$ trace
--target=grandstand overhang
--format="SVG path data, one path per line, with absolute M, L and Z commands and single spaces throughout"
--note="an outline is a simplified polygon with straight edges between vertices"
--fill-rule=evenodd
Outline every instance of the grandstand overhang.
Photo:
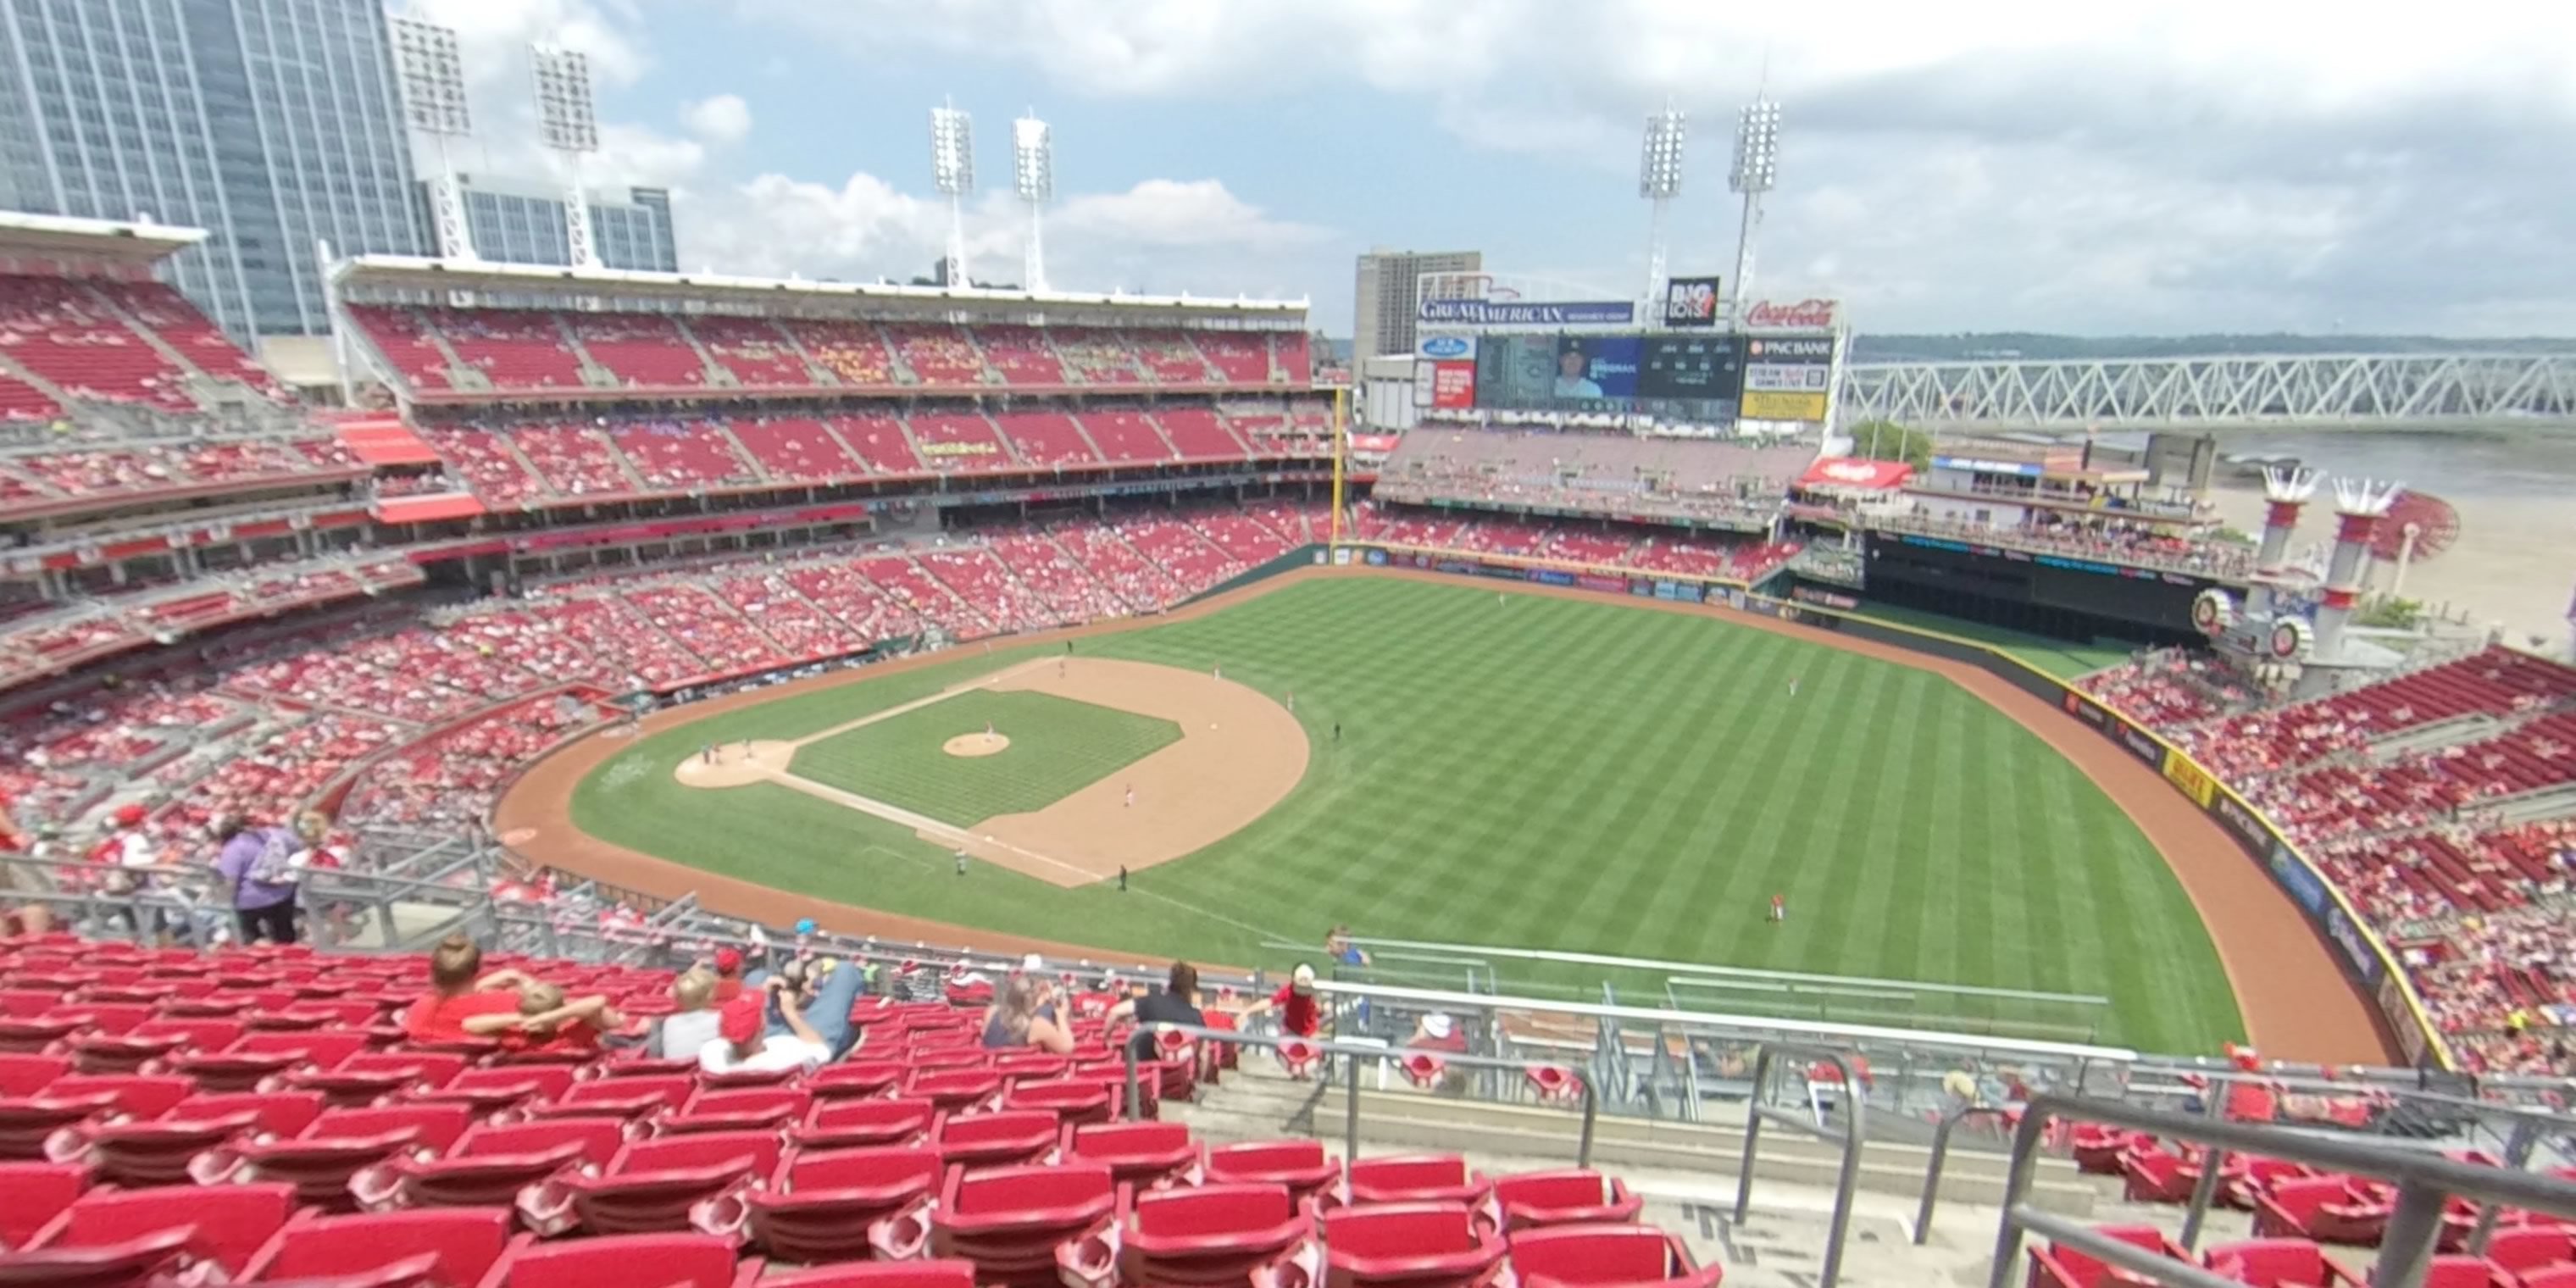
M 0 258 L 54 258 L 148 266 L 207 239 L 209 233 L 204 229 L 140 222 L 92 219 L 0 210 Z
M 339 291 L 465 291 L 505 298 L 570 296 L 651 301 L 676 301 L 868 314 L 880 317 L 949 318 L 959 314 L 984 314 L 1003 321 L 1052 312 L 1068 314 L 1113 310 L 1124 318 L 1175 323 L 1198 320 L 1258 321 L 1274 326 L 1304 322 L 1309 301 L 1060 291 L 1033 291 L 821 281 L 708 273 L 672 273 L 487 262 L 456 262 L 420 257 L 367 255 L 335 263 L 331 278 Z

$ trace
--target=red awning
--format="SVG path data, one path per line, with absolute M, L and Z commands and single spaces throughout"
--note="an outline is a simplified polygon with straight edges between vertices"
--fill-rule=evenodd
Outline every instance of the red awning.
M 438 463 L 441 457 L 400 420 L 380 417 L 341 424 L 337 431 L 340 441 L 360 460 L 372 466 L 421 465 Z
M 1905 463 L 1852 458 L 1829 458 L 1817 461 L 1797 482 L 1800 487 L 1826 486 L 1860 490 L 1889 490 L 1902 486 L 1911 476 L 1911 466 Z
M 467 492 L 391 498 L 379 501 L 375 511 L 377 519 L 389 523 L 416 523 L 470 517 L 486 513 L 486 508 L 480 500 Z
M 1400 439 L 1399 435 L 1351 434 L 1349 438 L 1350 449 L 1354 452 L 1387 454 L 1394 451 Z

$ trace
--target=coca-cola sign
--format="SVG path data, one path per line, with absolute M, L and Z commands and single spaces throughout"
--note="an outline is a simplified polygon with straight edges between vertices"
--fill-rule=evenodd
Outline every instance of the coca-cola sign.
M 1744 311 L 1741 324 L 1747 328 L 1794 330 L 1831 330 L 1837 322 L 1839 306 L 1837 301 L 1817 297 L 1791 303 L 1765 300 L 1753 302 Z

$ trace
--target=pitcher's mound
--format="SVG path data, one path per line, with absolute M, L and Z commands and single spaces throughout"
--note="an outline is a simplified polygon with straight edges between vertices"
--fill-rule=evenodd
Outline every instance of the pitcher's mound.
M 774 775 L 787 772 L 794 753 L 794 744 L 783 741 L 754 741 L 747 744 L 738 742 L 719 745 L 714 750 L 712 764 L 699 754 L 691 754 L 675 768 L 674 777 L 684 786 L 700 788 L 728 788 L 766 780 Z
M 943 751 L 950 756 L 973 758 L 997 754 L 1009 746 L 1010 741 L 1007 735 L 976 733 L 971 733 L 950 738 L 943 746 Z

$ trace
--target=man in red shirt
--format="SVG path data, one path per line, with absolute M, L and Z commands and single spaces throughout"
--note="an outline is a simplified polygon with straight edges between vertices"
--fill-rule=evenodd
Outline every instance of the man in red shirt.
M 430 954 L 431 993 L 406 1009 L 401 1022 L 409 1041 L 427 1043 L 471 1041 L 477 1036 L 466 1029 L 465 1021 L 476 1016 L 518 1016 L 520 999 L 515 989 L 529 978 L 510 969 L 480 975 L 480 948 L 461 933 L 444 939 Z

